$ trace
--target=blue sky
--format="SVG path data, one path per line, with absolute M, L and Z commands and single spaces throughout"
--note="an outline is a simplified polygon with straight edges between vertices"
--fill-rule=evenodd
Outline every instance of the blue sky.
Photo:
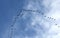
M 39 37 L 44 38 L 48 38 L 52 37 L 53 38 L 58 38 L 59 37 L 60 38 L 60 27 L 59 29 L 60 23 L 60 3 L 59 5 L 60 1 L 58 0 L 42 0 L 44 1 L 40 0 L 0 0 L 0 38 L 9 38 L 7 36 L 9 35 L 10 31 L 10 27 L 9 26 L 13 23 L 11 22 L 15 19 L 13 18 L 19 13 L 16 13 L 20 11 L 19 10 L 23 8 L 29 10 L 35 10 L 35 12 L 31 11 L 25 11 L 21 12 L 23 13 L 23 16 L 17 20 L 14 26 L 14 28 L 17 28 L 14 30 L 14 34 L 13 37 L 16 38 L 26 38 L 24 37 L 29 38 L 41 38 Z M 40 11 L 41 12 L 36 12 L 36 10 Z M 56 34 L 56 37 L 55 36 L 54 34 Z M 43 14 L 42 15 L 42 13 L 43 13 Z M 20 16 L 19 15 L 19 17 L 20 17 Z M 51 37 L 51 35 L 52 35 L 52 36 Z
M 5 31 L 11 23 L 12 21 L 13 15 L 14 17 L 17 13 L 18 9 L 21 9 L 23 7 L 24 1 L 25 0 L 0 0 L 0 38 L 3 38 L 1 37 L 2 33 L 6 32 Z
M 14 16 L 16 16 L 18 10 L 19 11 L 18 9 L 22 9 L 25 4 L 27 5 L 27 7 L 25 6 L 26 8 L 25 9 L 27 8 L 28 9 L 29 8 L 30 9 L 28 6 L 30 4 L 30 1 L 26 1 L 26 0 L 0 0 L 0 38 L 4 37 L 4 34 L 6 32 L 9 26 L 12 24 L 12 20 Z M 23 25 L 29 24 L 28 19 L 30 22 L 29 17 L 31 17 L 31 16 L 29 16 L 31 14 L 27 13 L 27 18 L 25 20 L 23 19 L 22 21 L 20 20 L 21 21 L 21 24 L 18 25 L 18 22 L 17 23 L 18 26 L 20 25 L 21 26 L 21 28 L 20 27 L 19 28 L 17 27 L 19 30 L 22 30 L 26 28 L 26 26 Z M 22 32 L 22 34 L 21 34 L 21 32 L 18 31 L 16 31 L 18 35 L 19 34 L 20 35 L 21 34 L 21 35 L 24 35 L 24 33 L 28 36 L 33 36 L 35 34 L 35 30 L 33 28 L 30 27 L 30 28 L 28 28 L 28 31 L 25 32 Z M 33 4 L 35 2 L 31 0 Z M 36 8 L 36 6 L 33 8 L 32 9 Z M 6 33 L 7 35 L 8 33 Z M 24 37 L 22 36 L 22 38 Z M 31 30 L 29 31 L 29 30 Z M 33 33 L 31 34 L 31 33 Z M 32 5 L 32 4 L 31 5 Z M 34 5 L 35 5 L 35 4 Z M 28 8 L 27 7 L 28 7 Z M 38 7 L 39 8 L 39 7 Z M 24 21 L 23 20 L 24 20 Z M 20 22 L 19 23 L 20 23 Z M 21 25 L 22 25 L 22 26 Z M 9 31 L 9 30 L 8 30 Z M 19 36 L 18 37 L 19 37 Z

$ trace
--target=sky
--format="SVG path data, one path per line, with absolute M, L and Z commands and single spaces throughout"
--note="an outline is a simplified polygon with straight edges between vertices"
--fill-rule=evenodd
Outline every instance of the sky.
M 14 38 L 60 38 L 60 26 L 59 28 L 60 24 L 60 10 L 59 12 L 60 8 L 60 1 L 58 0 L 0 0 L 0 38 L 9 38 L 11 35 L 10 36 L 11 32 L 11 27 L 10 27 L 14 20 L 14 17 L 16 19 L 17 18 L 18 18 L 16 22 L 16 24 L 15 22 L 13 29 L 14 27 L 14 34 L 11 36 Z M 19 13 L 23 14 L 22 15 L 21 17 L 21 15 L 17 15 Z M 21 13 L 20 10 L 22 9 L 23 9 Z M 16 18 L 15 17 L 16 16 Z
M 23 7 L 24 0 L 0 0 L 0 38 L 2 38 L 1 34 L 2 36 L 2 33 L 4 33 L 6 29 L 7 29 L 9 25 L 11 25 L 12 20 L 13 16 L 14 16 L 18 13 L 16 12 Z

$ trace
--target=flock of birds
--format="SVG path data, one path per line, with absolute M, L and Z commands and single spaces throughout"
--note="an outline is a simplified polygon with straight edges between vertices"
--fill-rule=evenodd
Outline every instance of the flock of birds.
M 36 12 L 40 13 L 41 12 L 38 10 L 31 10 L 21 9 L 19 12 L 19 14 L 17 14 L 13 21 L 13 22 L 10 29 L 11 29 L 10 34 L 10 38 L 13 38 L 14 26 L 14 25 L 18 19 L 20 15 L 21 18 L 24 14 L 22 11 L 32 12 Z M 44 13 L 41 13 L 45 19 L 46 18 L 47 18 L 55 21 L 56 19 L 50 17 L 44 16 Z M 53 24 L 58 25 L 56 23 Z

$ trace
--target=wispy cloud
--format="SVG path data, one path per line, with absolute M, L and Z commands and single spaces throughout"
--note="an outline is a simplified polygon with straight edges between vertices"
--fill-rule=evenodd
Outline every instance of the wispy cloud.
M 24 14 L 21 18 L 20 16 L 19 18 L 16 22 L 14 28 L 16 28 L 14 31 L 14 36 L 12 37 L 17 38 L 60 38 L 60 28 L 58 28 L 59 24 L 58 26 L 59 22 L 57 21 L 59 19 L 60 22 L 60 16 L 59 15 L 60 13 L 58 12 L 60 12 L 58 8 L 59 6 L 58 2 L 60 2 L 58 0 L 54 1 L 54 0 L 53 1 L 49 0 L 42 0 L 44 1 L 38 0 L 33 1 L 31 0 L 32 1 L 29 0 L 27 6 L 23 7 L 25 9 L 31 10 L 29 9 L 34 10 L 41 10 L 39 11 L 45 10 L 47 11 L 48 11 L 48 10 L 45 9 L 51 8 L 50 7 L 52 8 L 50 9 L 49 10 L 49 12 L 44 12 L 46 11 L 43 12 L 45 15 L 42 15 L 42 12 L 41 13 L 35 12 L 24 11 L 23 10 Z M 57 20 L 55 22 L 55 20 L 53 21 L 54 18 L 55 19 Z M 58 22 L 56 26 L 55 23 L 56 22 Z M 6 33 L 4 33 L 8 35 L 7 31 Z M 41 6 L 40 4 L 41 1 Z M 52 17 L 50 18 L 48 17 Z M 53 18 L 52 20 L 51 18 L 52 18 Z M 10 30 L 6 30 L 8 31 Z M 39 1 L 40 1 L 40 2 L 39 3 Z M 43 7 L 42 8 L 42 6 L 43 6 Z M 5 36 L 5 35 L 4 34 L 4 36 Z

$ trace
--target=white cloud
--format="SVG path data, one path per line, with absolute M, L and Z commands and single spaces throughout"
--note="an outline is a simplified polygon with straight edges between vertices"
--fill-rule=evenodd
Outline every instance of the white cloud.
M 49 12 L 46 13 L 46 12 L 44 12 L 46 16 L 46 17 L 51 17 L 57 20 L 56 21 L 54 21 L 44 17 L 44 16 L 42 17 L 41 13 L 38 13 L 38 12 L 31 12 L 32 14 L 31 16 L 29 16 L 30 15 L 29 12 L 24 12 L 25 15 L 23 15 L 23 20 L 20 19 L 19 17 L 19 20 L 16 22 L 15 27 L 17 29 L 15 30 L 17 34 L 14 35 L 13 37 L 15 37 L 15 38 L 20 38 L 20 36 L 22 36 L 21 38 L 24 38 L 23 35 L 29 35 L 25 33 L 26 32 L 26 30 L 32 29 L 33 30 L 34 29 L 36 32 L 37 33 L 35 36 L 29 36 L 27 37 L 27 36 L 25 38 L 59 38 L 60 37 L 60 28 L 58 28 L 58 25 L 60 25 L 59 22 L 60 21 L 60 15 L 59 15 L 60 14 L 59 8 L 60 9 L 59 6 L 60 4 L 58 4 L 59 1 L 58 1 L 57 0 L 55 1 L 53 0 L 53 1 L 50 1 L 50 0 L 45 0 L 43 1 L 43 5 L 47 8 L 49 7 L 49 4 L 52 8 Z M 37 2 L 30 1 L 27 6 L 26 9 L 33 9 L 33 10 L 37 10 L 39 8 L 39 9 L 42 8 L 39 6 L 40 3 L 38 2 L 38 0 L 37 0 Z M 29 19 L 27 19 L 28 17 L 32 17 L 31 20 L 29 21 Z M 56 22 L 57 23 L 57 26 L 53 22 Z M 26 26 L 27 29 L 25 29 L 25 26 Z M 21 24 L 23 25 L 21 26 Z M 6 34 L 8 34 L 7 32 Z M 39 4 L 37 5 L 37 4 Z M 49 20 L 47 21 L 47 20 Z M 26 25 L 24 26 L 24 25 Z M 18 33 L 18 32 L 20 32 Z M 21 34 L 23 34 L 21 35 Z M 36 5 L 35 4 L 36 4 Z M 23 21 L 23 22 L 22 22 Z M 57 22 L 58 22 L 58 23 Z M 23 28 L 24 28 L 24 29 Z M 25 30 L 25 31 L 24 31 Z

